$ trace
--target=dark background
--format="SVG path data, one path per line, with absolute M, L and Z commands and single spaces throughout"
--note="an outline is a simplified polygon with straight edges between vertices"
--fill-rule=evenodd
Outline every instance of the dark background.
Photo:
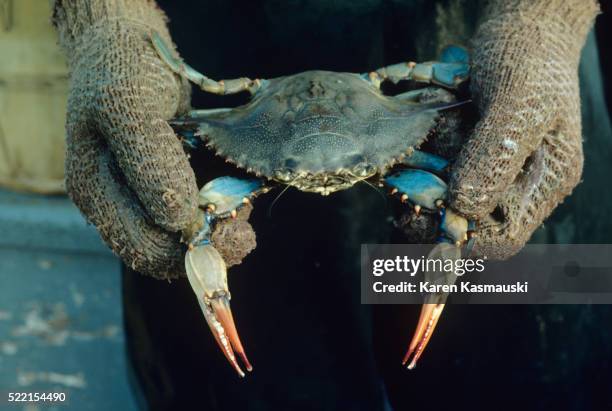
M 274 194 L 257 198 L 251 221 L 258 235 L 258 247 L 241 266 L 230 269 L 233 313 L 255 371 L 244 380 L 238 379 L 215 345 L 186 281 L 169 284 L 128 273 L 125 277 L 126 318 L 130 348 L 136 372 L 144 381 L 144 390 L 155 409 L 314 410 L 447 409 L 602 410 L 612 409 L 612 309 L 607 306 L 448 306 L 417 370 L 405 370 L 399 365 L 417 321 L 418 306 L 361 306 L 359 300 L 358 256 L 360 243 L 385 241 L 389 234 L 390 202 L 365 185 L 353 189 L 324 198 L 290 189 L 271 208 Z M 329 70 L 362 72 L 419 55 L 412 39 L 431 29 L 435 7 L 426 1 L 244 1 L 173 2 L 160 0 L 159 4 L 169 14 L 172 36 L 185 60 L 212 78 L 273 77 L 316 68 Z M 596 28 L 607 101 L 612 99 L 611 2 L 605 1 Z M 193 156 L 201 181 L 232 172 L 223 161 L 207 153 Z M 200 108 L 235 105 L 244 102 L 244 96 L 216 97 L 194 91 L 193 106 Z M 604 226 L 593 235 L 594 242 L 612 242 L 612 234 Z M 568 210 L 564 204 L 550 221 L 560 220 Z M 345 3 L 345 9 L 324 6 Z M 606 207 L 593 198 L 594 207 Z

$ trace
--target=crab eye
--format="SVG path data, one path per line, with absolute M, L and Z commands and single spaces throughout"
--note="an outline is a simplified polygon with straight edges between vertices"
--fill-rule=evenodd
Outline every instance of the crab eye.
M 293 158 L 287 158 L 284 163 L 284 167 L 289 170 L 293 170 L 297 168 L 298 166 L 298 162 Z
M 373 165 L 365 163 L 360 163 L 355 166 L 354 166 L 352 170 L 352 174 L 358 177 L 367 177 L 372 175 L 376 173 L 376 169 Z
M 282 182 L 288 182 L 293 180 L 294 178 L 294 172 L 288 169 L 279 169 L 281 170 L 276 170 L 274 173 L 276 179 Z

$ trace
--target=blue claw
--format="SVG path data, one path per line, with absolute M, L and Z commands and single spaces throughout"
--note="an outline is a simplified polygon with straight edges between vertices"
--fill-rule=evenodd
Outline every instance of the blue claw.
M 469 74 L 469 65 L 464 63 L 433 63 L 432 81 L 441 85 L 452 88 L 457 86 L 468 78 Z
M 475 225 L 451 209 L 444 208 L 444 203 L 447 197 L 447 184 L 441 179 L 432 173 L 418 169 L 405 169 L 385 178 L 385 182 L 392 187 L 394 192 L 401 194 L 403 201 L 408 201 L 415 205 L 415 212 L 419 212 L 419 206 L 431 210 L 440 209 L 440 236 L 437 242 L 446 242 L 461 245 L 468 241 L 469 251 L 473 245 L 473 238 L 469 238 L 469 232 L 474 230 Z M 413 165 L 422 167 L 437 157 L 421 152 L 415 152 L 416 156 Z M 446 167 L 446 162 L 441 158 L 441 163 Z
M 442 174 L 445 172 L 448 165 L 449 164 L 447 160 L 441 157 L 431 154 L 416 150 L 411 156 L 407 157 L 403 160 L 403 164 L 416 169 L 420 169 Z
M 465 48 L 457 46 L 447 46 L 442 52 L 440 56 L 439 62 L 433 64 L 432 80 L 440 84 L 449 87 L 455 87 L 465 80 L 469 77 L 469 54 Z
M 200 206 L 205 207 L 216 217 L 222 217 L 231 213 L 247 202 L 254 196 L 265 189 L 262 180 L 256 179 L 240 179 L 232 177 L 219 177 L 207 183 L 199 192 L 199 202 Z
M 445 182 L 437 176 L 426 171 L 415 169 L 406 169 L 385 178 L 385 182 L 401 193 L 407 195 L 407 200 L 416 205 L 432 210 L 437 209 L 436 201 L 439 200 L 445 201 L 447 194 L 447 186 Z

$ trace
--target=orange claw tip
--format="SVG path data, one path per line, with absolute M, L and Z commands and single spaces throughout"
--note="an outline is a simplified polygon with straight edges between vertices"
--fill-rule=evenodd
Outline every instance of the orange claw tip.
M 412 358 L 410 362 L 407 366 L 408 369 L 414 369 L 418 361 L 425 349 L 434 331 L 445 305 L 443 302 L 439 304 L 423 304 L 418 322 L 417 327 L 411 341 L 407 352 L 402 361 L 403 366 Z
M 204 297 L 206 309 L 204 313 L 212 333 L 215 339 L 223 353 L 240 377 L 245 377 L 245 374 L 240 367 L 236 359 L 236 355 L 240 358 L 247 371 L 252 371 L 253 368 L 247 357 L 239 337 L 233 318 L 229 303 L 229 298 L 225 294 L 209 298 Z

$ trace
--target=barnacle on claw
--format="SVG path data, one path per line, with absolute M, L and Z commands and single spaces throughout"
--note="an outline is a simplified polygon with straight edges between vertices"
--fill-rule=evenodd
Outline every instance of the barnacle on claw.
M 256 196 L 276 186 L 294 187 L 302 191 L 326 195 L 349 188 L 363 180 L 371 185 L 385 186 L 406 205 L 405 211 L 421 216 L 433 216 L 439 220 L 438 243 L 431 252 L 443 253 L 455 258 L 460 247 L 467 243 L 469 249 L 474 241 L 474 225 L 446 206 L 448 160 L 420 149 L 440 124 L 444 114 L 470 101 L 458 101 L 453 91 L 468 78 L 469 56 L 463 48 L 447 47 L 439 61 L 420 63 L 400 63 L 362 74 L 312 71 L 266 80 L 239 79 L 214 81 L 175 57 L 159 35 L 152 33 L 152 42 L 159 55 L 175 73 L 190 80 L 207 92 L 223 95 L 247 91 L 252 99 L 241 107 L 194 110 L 169 122 L 188 148 L 206 147 L 252 176 L 247 179 L 220 176 L 204 185 L 199 198 L 204 220 L 199 231 L 186 236 L 190 246 L 186 256 L 186 267 L 189 279 L 213 334 L 224 354 L 238 372 L 243 375 L 235 356 L 240 357 L 247 370 L 251 369 L 236 330 L 229 304 L 230 295 L 227 286 L 227 271 L 223 259 L 210 242 L 211 227 L 221 220 L 237 217 L 237 210 Z M 445 296 L 433 296 L 424 306 L 420 321 L 404 362 L 413 357 L 408 367 L 413 368 L 428 342 L 443 309 Z M 385 95 L 380 87 L 386 82 L 397 83 L 406 80 L 428 84 L 428 86 L 391 96 Z

